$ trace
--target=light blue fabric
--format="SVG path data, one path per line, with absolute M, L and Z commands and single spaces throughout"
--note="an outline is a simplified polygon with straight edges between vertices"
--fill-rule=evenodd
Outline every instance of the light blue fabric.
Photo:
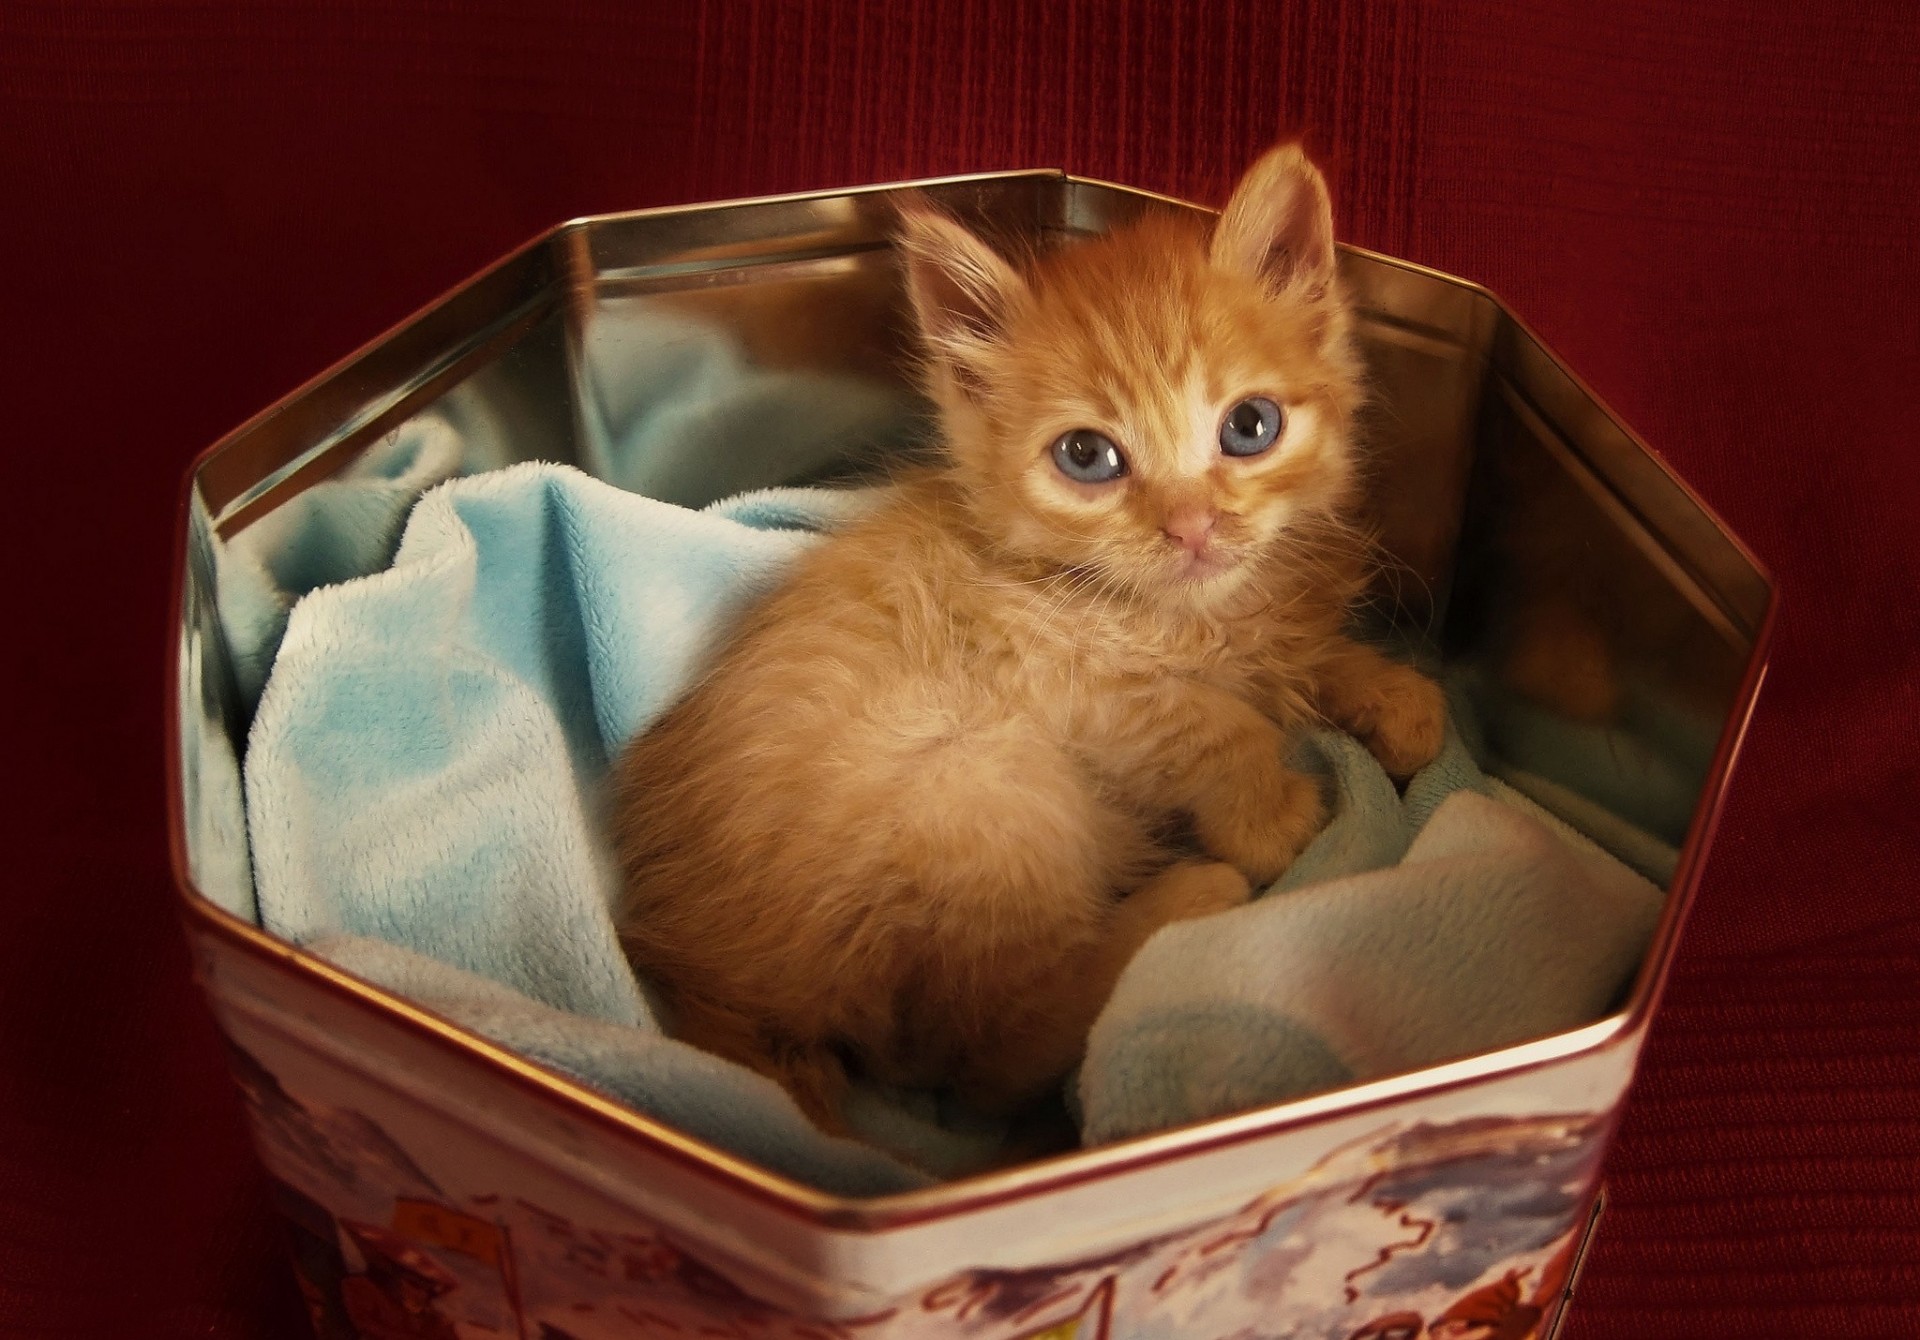
M 213 539 L 216 602 L 240 698 L 249 709 L 257 702 L 294 602 L 311 590 L 382 570 L 389 564 L 409 512 L 423 492 L 462 470 L 463 437 L 441 414 L 430 411 L 410 420 L 371 446 L 337 476 L 314 484 L 226 541 Z
M 261 923 L 492 1038 L 743 1156 L 828 1189 L 859 1195 L 966 1172 L 993 1160 L 1000 1129 L 947 1112 L 925 1095 L 860 1094 L 850 1120 L 898 1158 L 820 1135 L 773 1084 L 665 1038 L 620 952 L 609 911 L 616 886 L 600 836 L 601 779 L 619 746 L 676 700 L 738 615 L 772 588 L 816 534 L 871 506 L 875 493 L 799 489 L 746 495 L 697 512 L 627 493 L 564 466 L 525 465 L 451 481 L 419 501 L 388 571 L 316 590 L 294 606 L 251 731 L 244 775 Z M 1634 877 L 1479 770 L 1459 740 L 1401 796 L 1356 741 L 1328 733 L 1310 739 L 1304 761 L 1325 774 L 1337 815 L 1272 895 L 1246 910 L 1162 932 L 1134 964 L 1098 1025 L 1077 1092 L 1091 1139 L 1188 1120 L 1246 1101 L 1498 1044 L 1520 1027 L 1594 1017 L 1629 969 L 1657 891 L 1616 892 Z M 1383 1036 L 1357 1042 L 1290 982 L 1361 986 Z M 1461 789 L 1502 798 L 1445 823 Z M 1511 992 L 1487 994 L 1490 953 L 1506 965 Z M 1607 896 L 1567 893 L 1581 879 Z
M 1517 788 L 1559 811 L 1563 800 L 1584 825 L 1590 820 L 1600 826 L 1592 834 L 1643 872 L 1665 880 L 1640 862 L 1659 864 L 1676 858 L 1717 742 L 1721 721 L 1686 707 L 1628 674 L 1623 679 L 1622 703 L 1615 719 L 1604 725 L 1575 720 L 1507 693 L 1489 692 L 1480 674 L 1462 674 L 1460 688 L 1485 738 L 1481 757 L 1535 759 L 1537 770 L 1495 769 Z
M 249 824 L 262 922 L 298 941 L 338 932 L 376 935 L 502 982 L 561 1008 L 629 1025 L 646 1019 L 645 1007 L 617 950 L 607 909 L 613 885 L 596 835 L 596 786 L 614 749 L 677 695 L 732 617 L 769 587 L 811 534 L 786 524 L 826 524 L 864 505 L 863 496 L 822 491 L 786 499 L 747 496 L 713 512 L 693 512 L 612 489 L 566 467 L 530 463 L 439 488 L 418 505 L 390 570 L 315 592 L 295 607 L 250 735 L 246 771 Z
M 580 433 L 572 448 L 589 472 L 629 490 L 694 507 L 743 492 L 759 481 L 810 479 L 843 462 L 908 450 L 926 437 L 921 404 L 892 384 L 863 376 L 760 367 L 726 326 L 692 316 L 652 297 L 601 300 L 594 307 L 581 336 Z M 313 590 L 380 571 L 390 562 L 409 512 L 424 491 L 455 476 L 506 466 L 528 447 L 520 417 L 466 384 L 377 439 L 338 474 L 304 489 L 225 541 L 213 541 L 216 601 L 238 691 L 247 712 L 255 706 L 293 603 Z
M 931 1179 L 864 1143 L 820 1135 L 776 1082 L 667 1036 L 651 1025 L 620 1024 L 554 1008 L 495 982 L 375 938 L 338 934 L 310 941 L 307 948 L 346 970 L 427 1007 L 512 1050 L 533 1057 L 676 1128 L 691 1131 L 737 1155 L 792 1176 L 849 1195 L 886 1194 L 924 1185 Z
M 797 1177 L 853 1194 L 918 1185 L 927 1179 L 898 1162 L 819 1134 L 775 1085 L 663 1037 L 620 951 L 609 911 L 616 887 L 598 832 L 598 785 L 617 746 L 678 696 L 734 616 L 767 591 L 816 531 L 870 506 L 871 495 L 828 491 L 749 495 L 700 513 L 626 493 L 565 467 L 532 463 L 453 482 L 420 501 L 388 571 L 315 591 L 294 607 L 249 737 L 244 779 L 261 923 L 494 1038 L 742 1154 Z M 379 941 L 412 953 L 380 953 Z
M 1352 739 L 1322 731 L 1306 741 L 1302 762 L 1323 774 L 1334 797 L 1335 817 L 1269 893 L 1242 909 L 1161 930 L 1129 965 L 1091 1033 L 1076 1095 L 1083 1140 L 1102 1143 L 1397 1073 L 1563 1031 L 1600 1017 L 1637 967 L 1661 911 L 1662 891 L 1535 803 L 1479 769 L 1452 730 L 1443 753 L 1399 795 L 1372 757 Z

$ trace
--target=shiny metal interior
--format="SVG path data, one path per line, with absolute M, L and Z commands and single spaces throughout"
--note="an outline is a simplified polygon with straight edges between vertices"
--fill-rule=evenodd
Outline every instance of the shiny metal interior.
M 912 348 L 886 225 L 899 187 L 590 218 L 563 225 L 495 265 L 238 430 L 202 459 L 190 486 L 178 738 L 188 868 L 208 899 L 244 915 L 250 899 L 237 768 L 261 670 L 236 652 L 231 583 L 237 554 L 255 571 L 274 568 L 276 527 L 295 514 L 324 525 L 328 482 L 348 475 L 428 426 L 458 449 L 437 473 L 471 473 L 533 458 L 567 462 L 629 488 L 692 505 L 751 487 L 849 477 L 928 448 L 929 417 L 912 381 Z M 1770 600 L 1770 582 L 1719 523 L 1491 295 L 1469 284 L 1385 257 L 1348 249 L 1342 264 L 1359 304 L 1374 397 L 1367 425 L 1373 516 L 1388 561 L 1375 607 L 1412 641 L 1435 652 L 1476 710 L 1492 768 L 1616 850 L 1615 822 L 1654 840 L 1621 855 L 1665 881 L 1723 781 L 1725 730 L 1742 717 Z M 1008 247 L 1039 247 L 1111 227 L 1143 209 L 1195 207 L 1054 172 L 1022 172 L 919 186 Z M 281 599 L 382 566 L 386 554 L 362 551 L 324 571 L 275 575 Z

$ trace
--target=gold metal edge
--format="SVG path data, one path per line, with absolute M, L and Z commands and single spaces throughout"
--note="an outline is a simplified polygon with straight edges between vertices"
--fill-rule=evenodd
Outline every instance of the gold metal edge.
M 559 308 L 557 286 L 519 304 L 462 347 L 437 358 L 392 389 L 377 410 L 365 412 L 335 432 L 301 450 L 256 485 L 229 500 L 211 521 L 216 534 L 227 540 L 288 500 L 343 469 L 356 458 L 348 445 L 380 435 L 461 380 L 492 351 L 513 344 Z
M 1660 919 L 1629 994 L 1624 1013 L 1630 1028 L 1636 1031 L 1647 1028 L 1672 971 L 1682 932 L 1705 872 L 1706 861 L 1717 834 L 1727 795 L 1770 667 L 1770 656 L 1778 609 L 1778 589 L 1768 580 L 1767 601 L 1742 681 L 1719 739 L 1688 829 Z
M 1445 284 L 1492 305 L 1494 313 L 1512 322 L 1516 330 L 1534 345 L 1639 451 L 1657 465 L 1666 478 L 1698 509 L 1772 591 L 1778 586 L 1768 569 L 1715 509 L 1576 371 L 1556 351 L 1506 300 L 1484 284 L 1420 263 L 1342 241 L 1338 249 L 1370 262 Z M 1195 208 L 1217 213 L 1215 208 L 1146 189 L 1068 173 L 1065 177 L 1067 184 L 1089 186 L 1184 208 Z M 1600 482 L 1617 494 L 1604 470 L 1573 442 L 1568 447 L 1593 470 Z M 1630 501 L 1621 497 L 1621 504 L 1631 507 Z
M 205 466 L 231 445 L 268 424 L 285 409 L 348 370 L 401 333 L 433 313 L 447 301 L 487 277 L 516 263 L 564 234 L 572 225 L 560 224 L 543 231 L 439 293 L 323 369 L 285 393 L 220 436 L 191 459 L 186 470 L 189 488 L 195 487 Z M 222 499 L 222 510 L 232 501 Z
M 1502 311 L 1509 310 L 1496 294 L 1477 282 L 1413 261 L 1379 252 L 1353 243 L 1338 241 L 1337 249 L 1368 261 L 1443 283 L 1498 305 Z M 1130 186 L 1103 179 L 1068 173 L 1063 175 L 1067 184 L 1093 187 L 1185 209 L 1196 209 L 1217 216 L 1219 208 L 1143 188 Z
M 818 1227 L 867 1234 L 950 1217 L 1254 1140 L 1333 1116 L 1359 1113 L 1417 1096 L 1440 1093 L 1490 1078 L 1518 1074 L 1612 1046 L 1639 1029 L 1624 1012 L 1563 1033 L 1234 1115 L 1199 1122 L 1093 1149 L 1071 1151 L 1023 1165 L 911 1191 L 866 1198 L 833 1195 L 773 1172 L 640 1113 L 426 1009 L 251 925 L 211 903 L 179 866 L 174 871 L 188 928 L 226 940 L 231 946 L 300 974 L 322 990 L 369 1007 L 501 1070 L 520 1087 L 641 1140 L 686 1167 L 753 1194 L 755 1199 Z
M 1767 568 L 1724 519 L 1575 369 L 1497 292 L 1480 283 L 1416 262 L 1341 241 L 1338 249 L 1373 263 L 1445 284 L 1492 305 L 1495 314 L 1507 320 L 1639 451 L 1656 465 L 1668 481 L 1693 504 L 1773 593 L 1778 585 Z M 1213 208 L 1149 190 L 1068 173 L 1068 184 L 1091 186 L 1185 208 L 1198 208 L 1217 213 Z M 1621 504 L 1638 515 L 1630 499 L 1622 497 L 1602 467 L 1591 460 L 1579 444 L 1569 441 L 1568 447 L 1616 497 Z M 1649 525 L 1649 532 L 1658 540 L 1660 532 Z
M 1696 812 L 1669 903 L 1625 1010 L 1593 1024 L 1527 1043 L 1256 1110 L 915 1191 L 864 1199 L 835 1196 L 775 1174 L 627 1108 L 262 931 L 217 907 L 192 882 L 186 857 L 177 645 L 183 625 L 189 498 L 208 459 L 442 304 L 448 297 L 559 237 L 599 223 L 737 206 L 795 203 L 968 182 L 1035 179 L 1099 187 L 1184 207 L 1208 208 L 1170 196 L 1046 168 L 979 173 L 581 216 L 548 228 L 426 303 L 237 426 L 194 457 L 187 468 L 178 506 L 165 681 L 166 757 L 170 860 L 185 920 L 254 954 L 283 963 L 328 988 L 497 1065 L 520 1083 L 626 1132 L 787 1212 L 825 1227 L 868 1232 L 941 1218 L 1254 1139 L 1312 1121 L 1530 1069 L 1608 1047 L 1642 1030 L 1670 963 L 1681 920 L 1704 859 L 1702 815 Z M 1756 698 L 1778 590 L 1768 571 L 1713 510 L 1491 290 L 1470 280 L 1369 249 L 1340 244 L 1365 259 L 1449 284 L 1493 302 L 1700 509 L 1768 584 L 1769 602 L 1736 729 L 1731 719 L 1709 776 L 1714 821 Z
M 1770 599 L 1777 590 L 1777 582 L 1769 570 L 1723 518 L 1654 448 L 1504 300 L 1491 291 L 1474 285 L 1497 305 L 1500 312 L 1597 410 L 1623 434 L 1706 519 L 1721 538 L 1727 541 L 1767 588 Z M 1603 466 L 1593 461 L 1579 444 L 1569 441 L 1568 446 L 1594 473 L 1598 479 L 1619 495 Z M 1620 497 L 1621 503 L 1638 512 L 1630 498 Z M 1648 527 L 1657 538 L 1660 531 Z
M 234 443 L 265 426 L 288 407 L 341 374 L 475 284 L 565 236 L 610 223 L 745 206 L 765 206 L 876 195 L 894 191 L 985 182 L 1030 180 L 1067 182 L 1067 174 L 1056 168 L 1030 168 L 965 174 L 709 202 L 693 202 L 571 217 L 547 228 L 442 291 L 224 433 L 193 457 L 186 470 L 194 482 L 210 461 Z M 328 446 L 317 442 L 278 468 L 297 468 L 299 459 Z M 223 499 L 219 509 L 208 508 L 220 523 L 233 499 Z
M 1734 771 L 1766 674 L 1778 604 L 1778 584 L 1773 575 L 1726 521 L 1503 297 L 1483 284 L 1413 261 L 1343 242 L 1340 249 L 1375 263 L 1452 286 L 1491 305 L 1493 314 L 1508 321 L 1699 511 L 1754 572 L 1767 591 L 1741 686 L 1714 753 L 1660 920 L 1619 1018 L 1628 1033 L 1644 1029 L 1670 972 L 1685 919 L 1696 893 Z M 1628 511 L 1664 551 L 1671 551 L 1659 529 L 1639 517 L 1639 510 L 1575 441 L 1565 445 L 1621 507 Z M 1192 207 L 1193 203 L 1152 191 L 1069 174 L 1068 182 L 1093 186 L 1179 206 Z M 1693 582 L 1720 602 L 1721 593 L 1692 573 L 1690 564 L 1679 563 Z
M 224 940 L 229 946 L 297 972 L 328 992 L 383 1012 L 411 1029 L 433 1036 L 493 1065 L 526 1087 L 633 1135 L 695 1169 L 746 1189 L 774 1208 L 825 1224 L 842 1217 L 860 1201 L 832 1196 L 768 1170 L 658 1122 L 541 1066 L 374 984 L 369 983 L 222 909 L 199 889 L 192 878 L 187 843 L 182 751 L 180 638 L 183 634 L 192 497 L 201 454 L 185 474 L 177 502 L 163 689 L 164 758 L 169 860 L 184 930 Z M 199 977 L 200 946 L 191 944 Z
M 350 998 L 503 1070 L 520 1084 L 561 1100 L 569 1109 L 580 1108 L 627 1133 L 639 1135 L 690 1168 L 743 1184 L 777 1209 L 803 1211 L 801 1217 L 824 1222 L 839 1211 L 865 1202 L 826 1194 L 682 1133 L 485 1038 L 452 1021 L 255 927 L 212 904 L 178 871 L 175 878 L 189 893 L 185 915 L 191 929 L 216 936 L 245 951 L 298 973 L 330 993 Z
M 1198 209 L 1217 214 L 1217 207 L 1209 206 L 1149 189 L 1122 184 L 1103 179 L 1063 172 L 1064 181 L 1070 185 L 1081 185 L 1102 189 L 1159 203 L 1167 204 L 1186 209 Z
M 860 1203 L 880 1226 L 893 1226 L 945 1217 L 1242 1144 L 1330 1118 L 1360 1114 L 1412 1098 L 1440 1094 L 1488 1079 L 1518 1075 L 1630 1042 L 1636 1032 L 1623 1011 L 1561 1033 L 1228 1116 L 1212 1118 L 1099 1147 L 1074 1151 L 952 1183 Z M 967 1192 L 966 1201 L 948 1205 L 949 1193 Z
M 568 219 L 552 231 L 582 229 L 627 221 L 734 208 L 786 205 L 884 194 L 888 192 L 987 182 L 1027 180 L 1068 182 L 1075 180 L 1059 168 L 1028 168 L 989 171 L 761 196 L 738 197 L 715 201 L 700 201 L 578 216 Z

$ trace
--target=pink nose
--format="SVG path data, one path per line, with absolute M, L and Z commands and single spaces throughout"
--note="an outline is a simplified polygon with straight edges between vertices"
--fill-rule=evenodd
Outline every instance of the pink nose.
M 1191 553 L 1198 554 L 1204 550 L 1218 520 L 1218 514 L 1211 510 L 1195 508 L 1181 510 L 1169 516 L 1163 525 L 1163 531 L 1168 537 Z

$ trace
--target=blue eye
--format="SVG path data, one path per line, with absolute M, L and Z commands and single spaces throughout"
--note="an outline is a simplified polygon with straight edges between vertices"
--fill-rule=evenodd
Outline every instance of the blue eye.
M 1250 397 L 1234 405 L 1227 413 L 1220 427 L 1219 440 L 1222 451 L 1229 456 L 1244 457 L 1257 455 L 1267 450 L 1277 441 L 1284 423 L 1284 414 L 1278 405 L 1263 397 Z
M 1063 435 L 1054 442 L 1051 449 L 1052 460 L 1064 475 L 1078 482 L 1098 484 L 1113 480 L 1127 473 L 1126 460 L 1117 447 L 1109 438 L 1091 429 L 1077 429 Z

